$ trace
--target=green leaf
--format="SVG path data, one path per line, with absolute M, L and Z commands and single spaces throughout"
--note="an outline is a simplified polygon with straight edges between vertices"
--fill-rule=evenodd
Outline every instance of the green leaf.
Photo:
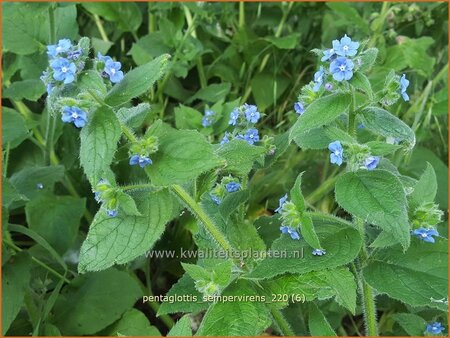
M 301 218 L 301 223 L 300 227 L 301 229 L 301 234 L 305 240 L 313 249 L 317 249 L 322 248 L 320 241 L 318 237 L 314 228 L 313 223 L 311 218 L 308 214 L 304 214 Z
M 82 90 L 97 93 L 95 94 L 102 98 L 106 95 L 107 88 L 106 88 L 104 80 L 98 72 L 93 70 L 83 71 L 78 79 L 77 85 L 81 92 Z
M 226 161 L 224 170 L 228 172 L 237 176 L 245 176 L 249 173 L 252 168 L 255 161 L 263 155 L 266 151 L 264 147 L 249 145 L 245 140 L 232 140 L 228 143 L 216 147 L 215 153 Z
M 393 174 L 385 170 L 361 170 L 356 172 L 348 172 L 338 178 L 335 187 L 335 192 L 336 200 L 343 209 L 352 214 L 370 223 L 378 226 L 392 235 L 406 250 L 410 242 L 410 229 L 407 211 L 407 203 L 404 189 L 402 184 L 398 178 Z
M 359 69 L 360 72 L 362 73 L 366 72 L 370 70 L 374 64 L 377 58 L 378 54 L 378 49 L 376 48 L 369 48 L 360 54 L 361 61 L 361 65 Z
M 2 142 L 3 148 L 6 148 L 8 143 L 10 143 L 10 150 L 16 147 L 24 141 L 29 136 L 29 132 L 26 126 L 25 120 L 23 118 L 18 112 L 12 109 L 7 107 L 2 107 Z
M 336 336 L 336 334 L 332 328 L 322 312 L 314 303 L 310 303 L 309 308 L 308 325 L 311 336 Z
M 126 215 L 137 216 L 142 216 L 142 215 L 139 211 L 133 198 L 127 194 L 121 191 L 120 190 L 117 194 L 117 199 L 119 203 L 120 210 L 122 210 Z
M 422 336 L 426 330 L 427 322 L 421 317 L 415 314 L 409 313 L 396 313 L 390 316 L 390 317 L 396 321 L 405 331 L 408 335 L 413 336 Z
M 185 183 L 197 177 L 201 174 L 219 165 L 219 161 L 213 152 L 212 146 L 198 131 L 179 130 L 163 127 L 160 128 L 156 127 L 147 134 L 159 137 L 159 151 L 152 156 L 153 164 L 145 168 L 145 170 L 154 185 L 165 186 L 176 183 L 180 184 Z
M 406 143 L 408 148 L 413 148 L 416 141 L 415 135 L 411 128 L 398 118 L 382 108 L 374 107 L 367 107 L 361 111 L 362 122 L 367 129 L 378 135 L 395 138 Z
M 85 199 L 77 198 L 69 196 L 63 196 L 45 195 L 35 199 L 27 204 L 25 208 L 28 226 L 33 230 L 40 235 L 60 254 L 64 254 L 74 242 L 78 234 L 79 225 L 85 209 Z
M 175 117 L 175 124 L 178 129 L 194 129 L 194 130 L 202 128 L 202 114 L 198 111 L 192 108 L 182 105 L 174 109 Z
M 269 107 L 277 103 L 277 100 L 286 90 L 289 87 L 290 81 L 286 76 L 282 75 L 275 75 L 272 71 L 271 73 L 265 72 L 259 72 L 251 79 L 251 87 L 255 101 L 260 111 L 265 111 Z
M 262 302 L 250 301 L 244 298 L 235 301 L 225 302 L 218 302 L 212 305 L 207 311 L 197 332 L 198 336 L 258 336 L 270 325 L 270 321 L 268 311 Z M 234 296 L 238 297 L 251 296 L 258 297 L 258 292 L 254 289 L 250 283 L 246 281 L 237 281 L 224 291 L 223 296 Z
M 211 280 L 210 272 L 203 267 L 198 265 L 193 264 L 181 263 L 181 264 L 183 268 L 190 277 L 195 281 L 199 281 L 204 280 L 208 281 Z
M 127 125 L 132 128 L 137 128 L 141 126 L 150 111 L 150 105 L 147 103 L 141 103 L 136 106 L 129 108 L 120 108 L 116 113 L 117 117 L 118 117 L 120 122 Z
M 302 241 L 293 240 L 287 235 L 282 236 L 273 242 L 271 251 L 286 252 L 282 259 L 274 257 L 263 260 L 248 276 L 248 278 L 257 279 L 265 279 L 286 273 L 301 274 L 309 272 L 338 267 L 352 261 L 358 254 L 361 247 L 362 241 L 360 234 L 351 224 L 338 218 L 326 215 L 311 213 L 312 219 L 317 234 L 323 247 L 326 251 L 326 255 L 322 256 L 313 256 L 310 248 L 306 242 Z
M 142 295 L 142 291 L 137 281 L 126 272 L 113 269 L 76 277 L 71 284 L 65 287 L 54 308 L 54 318 L 53 322 L 61 331 L 63 335 L 92 335 L 119 319 L 125 311 L 131 308 L 134 304 Z
M 3 182 L 2 183 L 2 206 L 8 207 L 14 202 L 25 200 L 27 200 L 27 199 L 24 195 L 19 194 L 15 187 L 9 182 L 9 180 L 4 178 Z
M 134 98 L 143 94 L 150 90 L 155 82 L 165 73 L 170 56 L 167 53 L 153 60 L 128 72 L 120 82 L 113 86 L 113 87 L 107 94 L 104 101 L 109 105 L 114 106 L 118 106 L 127 102 Z
M 306 108 L 304 114 L 299 117 L 290 132 L 290 139 L 296 141 L 296 138 L 300 135 L 315 128 L 329 124 L 333 121 L 340 115 L 346 112 L 351 102 L 351 98 L 349 94 L 337 93 L 322 97 L 316 100 Z
M 283 37 L 280 37 L 270 36 L 263 39 L 271 43 L 275 46 L 280 49 L 293 49 L 297 47 L 299 43 L 300 35 L 300 33 L 292 33 L 288 35 Z
M 434 202 L 436 196 L 437 190 L 437 181 L 436 174 L 431 164 L 428 162 L 425 170 L 417 182 L 412 193 L 409 197 L 411 202 L 411 207 L 413 208 L 419 206 L 424 203 L 430 202 Z
M 161 334 L 157 328 L 151 325 L 147 317 L 141 312 L 133 308 L 124 313 L 122 317 L 115 323 L 103 332 L 107 336 L 161 336 Z
M 358 71 L 356 72 L 355 72 L 350 82 L 355 88 L 359 90 L 363 93 L 367 95 L 369 100 L 373 102 L 373 93 L 372 88 L 370 82 L 366 76 L 362 73 Z
M 80 134 L 81 143 L 80 148 L 80 162 L 88 178 L 92 185 L 96 185 L 103 175 L 109 168 L 117 148 L 117 144 L 121 135 L 121 129 L 120 124 L 115 114 L 111 109 L 104 107 L 100 107 L 93 114 L 88 123 L 82 130 Z
M 5 264 L 2 268 L 2 289 L 3 293 L 2 300 L 2 309 L 4 309 L 2 316 L 2 335 L 5 335 L 11 324 L 14 320 L 22 307 L 25 293 L 29 286 L 31 261 L 30 256 L 25 252 L 16 255 Z
M 368 265 L 363 270 L 363 274 L 366 281 L 375 289 L 380 293 L 386 294 L 390 297 L 401 301 L 415 307 L 425 306 L 440 309 L 444 311 L 448 311 L 448 305 L 438 301 L 448 297 L 448 240 L 438 237 L 435 244 L 423 242 L 419 239 L 414 238 L 409 249 L 404 254 L 399 246 L 378 251 L 370 260 Z
M 192 336 L 191 320 L 189 315 L 185 315 L 179 320 L 176 323 L 171 329 L 167 335 L 169 337 L 181 337 Z
M 327 149 L 329 144 L 330 143 L 337 140 L 341 141 L 343 143 L 356 143 L 356 141 L 349 135 L 345 132 L 339 128 L 332 126 L 324 126 L 305 131 L 300 132 L 293 135 L 291 139 L 295 141 L 298 146 L 303 149 Z
M 240 205 L 244 203 L 248 200 L 250 195 L 248 189 L 239 191 L 227 194 L 219 206 L 219 211 L 221 215 L 225 222 L 227 222 L 230 216 L 238 209 Z
M 372 155 L 377 156 L 384 156 L 392 153 L 401 148 L 401 146 L 394 144 L 390 144 L 385 142 L 375 141 L 371 141 L 366 143 L 366 144 L 370 149 Z
M 27 167 L 18 172 L 13 174 L 10 179 L 10 183 L 16 188 L 19 193 L 25 196 L 30 200 L 42 194 L 47 191 L 52 191 L 55 183 L 61 181 L 64 176 L 64 166 L 58 165 L 59 166 L 37 167 Z M 39 189 L 38 184 L 42 184 L 43 188 Z
M 96 215 L 90 227 L 88 235 L 81 248 L 80 255 L 80 262 L 78 268 L 80 273 L 91 271 L 103 270 L 115 264 L 124 264 L 146 253 L 160 237 L 165 229 L 165 225 L 178 213 L 179 208 L 178 204 L 166 189 L 160 191 L 137 195 L 137 204 L 144 216 L 134 216 L 124 215 L 119 212 L 118 216 L 113 218 L 106 215 L 105 210 L 101 209 Z
M 141 11 L 136 3 L 126 3 L 122 2 L 114 3 L 102 2 L 100 3 L 93 2 L 89 3 L 84 3 L 81 5 L 93 14 L 99 15 L 109 21 L 116 23 L 119 30 L 126 32 L 133 32 L 137 30 L 140 26 L 142 22 L 142 15 Z
M 32 101 L 36 101 L 47 91 L 42 81 L 38 79 L 29 79 L 26 80 L 14 82 L 8 87 L 3 91 L 3 97 L 18 101 L 25 99 Z
M 137 65 L 141 65 L 150 61 L 154 58 L 160 56 L 160 55 L 169 53 L 171 50 L 164 42 L 164 34 L 161 30 L 156 32 L 152 32 L 147 35 L 140 38 L 137 42 L 133 43 L 130 53 L 134 61 Z
M 298 210 L 302 213 L 306 211 L 305 200 L 302 193 L 301 187 L 302 181 L 302 177 L 304 173 L 305 172 L 301 172 L 297 177 L 297 178 L 290 192 L 290 197 L 291 201 L 295 204 Z
M 214 103 L 223 99 L 227 96 L 230 91 L 231 85 L 230 83 L 222 83 L 218 84 L 211 84 L 206 87 L 199 90 L 199 91 L 186 101 L 187 105 L 188 104 L 198 99 L 207 102 Z

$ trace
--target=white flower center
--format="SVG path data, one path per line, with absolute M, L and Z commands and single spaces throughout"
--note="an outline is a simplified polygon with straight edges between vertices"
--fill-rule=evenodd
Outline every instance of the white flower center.
M 424 237 L 428 237 L 429 236 L 425 233 L 423 233 L 422 232 L 421 237 L 426 238 Z
M 338 150 L 337 150 L 334 152 L 336 156 L 340 156 L 341 154 L 342 153 Z
M 110 70 L 113 75 L 115 74 L 116 70 L 113 68 Z
M 58 53 L 62 51 L 62 48 L 58 46 L 57 48 L 56 46 L 56 52 Z
M 342 66 L 339 66 L 340 71 L 345 71 L 346 70 L 346 66 L 344 65 L 340 65 Z
M 344 45 L 343 48 L 344 51 L 348 51 L 349 49 L 350 48 L 346 45 Z
M 329 50 L 329 53 L 332 54 L 334 53 L 334 49 L 333 48 Z
M 317 82 L 322 82 L 322 76 L 319 76 L 317 80 Z
M 73 115 L 71 115 L 73 119 L 76 119 L 80 116 L 75 112 L 73 113 L 71 114 Z
M 65 73 L 68 71 L 68 68 L 64 66 L 61 68 L 61 70 L 64 74 Z

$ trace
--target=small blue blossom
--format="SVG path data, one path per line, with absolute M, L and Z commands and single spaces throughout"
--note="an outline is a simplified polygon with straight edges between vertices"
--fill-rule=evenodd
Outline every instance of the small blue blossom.
M 107 61 L 113 61 L 111 57 L 106 55 L 105 56 L 103 55 L 99 52 L 98 51 L 97 58 L 98 60 L 106 64 Z
M 41 183 L 39 183 L 35 186 L 39 189 L 43 189 L 44 187 L 45 186 Z
M 358 124 L 357 129 L 364 129 L 365 127 L 363 123 L 359 123 L 361 124 Z
M 364 165 L 366 169 L 371 170 L 375 169 L 378 165 L 380 161 L 380 157 L 376 156 L 368 156 L 364 161 Z
M 214 202 L 218 205 L 220 205 L 222 201 L 219 197 L 213 194 L 210 194 L 210 196 L 213 202 Z
M 275 208 L 275 212 L 280 213 L 281 213 L 283 206 L 286 203 L 288 196 L 286 193 L 284 196 L 279 199 L 279 206 L 276 210 Z
M 60 39 L 56 45 L 51 45 L 47 46 L 47 54 L 48 54 L 50 58 L 54 58 L 60 54 L 63 53 L 68 52 L 72 46 L 71 41 L 68 39 Z
M 337 57 L 330 65 L 330 72 L 332 73 L 333 77 L 336 81 L 350 80 L 352 78 L 353 74 L 354 63 L 351 60 L 344 57 Z
M 226 189 L 229 193 L 238 191 L 240 188 L 240 184 L 237 182 L 232 181 L 232 182 L 227 183 L 225 186 Z
M 326 89 L 324 90 L 331 91 L 333 89 L 333 85 L 330 83 L 326 83 L 324 87 Z
M 400 79 L 400 92 L 404 101 L 409 101 L 409 97 L 406 91 L 408 87 L 410 82 L 406 78 L 405 74 L 404 73 Z
M 239 117 L 239 112 L 238 108 L 236 108 L 231 112 L 230 116 L 229 125 L 234 125 L 232 126 L 236 125 Z
M 252 145 L 256 142 L 259 141 L 259 135 L 258 130 L 254 128 L 250 128 L 243 137 L 245 141 L 247 141 L 248 144 Z
M 294 108 L 295 112 L 299 115 L 302 115 L 304 113 L 305 109 L 303 103 L 299 101 L 294 104 Z
M 229 139 L 230 133 L 226 132 L 222 139 L 220 143 L 220 145 L 223 145 L 229 143 L 230 141 Z
M 214 111 L 207 109 L 202 119 L 202 126 L 205 127 L 211 126 L 214 121 L 213 116 L 214 118 L 215 113 Z
M 351 40 L 351 38 L 346 35 L 339 41 L 337 40 L 333 40 L 332 44 L 334 50 L 337 55 L 342 56 L 355 56 L 359 47 L 359 42 L 355 42 Z
M 108 216 L 112 217 L 116 217 L 118 215 L 118 211 L 115 209 L 111 209 L 113 210 L 108 210 L 106 211 Z
M 313 88 L 314 93 L 315 92 L 319 91 L 320 88 L 323 83 L 323 78 L 325 73 L 323 67 L 324 66 L 321 66 L 318 71 L 314 74 L 314 80 L 315 84 Z
M 102 203 L 102 198 L 101 200 L 100 192 L 94 192 L 94 199 L 95 199 L 97 203 Z
M 74 124 L 77 128 L 81 128 L 85 126 L 87 122 L 87 116 L 86 112 L 79 108 L 74 106 L 64 106 L 63 109 L 62 116 L 61 118 L 63 122 L 68 123 L 74 123 Z
M 338 141 L 334 141 L 329 144 L 328 149 L 332 152 L 330 155 L 330 162 L 333 164 L 337 164 L 339 167 L 343 162 L 343 149 L 341 143 Z
M 63 81 L 65 85 L 66 84 L 73 82 L 74 79 L 75 81 L 75 74 L 77 70 L 77 68 L 74 63 L 64 58 L 60 58 L 52 61 L 51 65 L 49 66 L 53 68 L 53 78 L 58 81 Z
M 80 49 L 77 50 L 68 52 L 67 57 L 68 59 L 72 60 L 76 60 L 81 56 L 82 52 L 82 50 Z
M 138 155 L 132 155 L 129 161 L 130 166 L 131 165 L 138 165 L 142 168 L 143 168 L 148 165 L 150 165 L 153 163 L 151 159 L 149 157 Z
M 323 56 L 321 59 L 321 61 L 326 61 L 332 59 L 335 55 L 336 54 L 334 49 L 332 47 L 331 49 L 325 50 L 323 52 L 324 55 Z
M 284 226 L 284 225 L 280 227 L 280 231 L 284 234 L 289 234 L 291 238 L 295 240 L 299 240 L 300 238 L 300 236 L 296 230 L 288 226 Z
M 253 105 L 249 105 L 245 103 L 244 106 L 244 113 L 246 118 L 248 122 L 250 122 L 254 124 L 257 123 L 260 117 L 260 113 L 257 110 L 257 106 Z
M 418 229 L 412 231 L 412 234 L 419 238 L 420 239 L 426 242 L 433 243 L 435 243 L 435 239 L 431 236 L 439 236 L 439 233 L 433 228 L 431 228 L 427 229 L 422 227 Z
M 440 322 L 435 322 L 433 323 L 427 324 L 426 331 L 427 333 L 436 334 L 441 334 L 444 330 L 444 328 Z
M 326 251 L 322 249 L 315 249 L 312 251 L 312 255 L 317 256 L 321 256 L 326 254 Z
M 116 62 L 112 60 L 106 60 L 105 65 L 104 72 L 108 75 L 111 82 L 113 83 L 117 83 L 121 81 L 123 79 L 124 75 L 122 71 L 120 70 L 121 68 L 121 64 L 120 62 Z

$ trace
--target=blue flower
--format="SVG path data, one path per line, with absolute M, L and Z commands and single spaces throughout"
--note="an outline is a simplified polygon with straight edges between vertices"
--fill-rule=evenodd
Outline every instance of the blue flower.
M 351 60 L 344 57 L 337 57 L 330 65 L 330 72 L 333 74 L 333 78 L 337 81 L 349 80 L 352 78 L 353 74 L 354 63 Z
M 257 110 L 257 106 L 253 105 L 249 105 L 245 103 L 244 106 L 244 111 L 247 121 L 253 123 L 253 124 L 257 123 L 260 117 L 260 113 Z
M 331 91 L 333 89 L 333 85 L 330 83 L 326 83 L 324 87 L 327 91 Z
M 60 39 L 56 45 L 51 45 L 47 46 L 47 53 L 49 57 L 54 58 L 60 54 L 60 53 L 64 53 L 69 51 L 72 46 L 71 41 L 68 39 Z
M 72 60 L 76 60 L 81 56 L 82 52 L 82 50 L 81 49 L 77 49 L 79 50 L 72 51 L 67 54 L 67 58 Z
M 435 239 L 431 236 L 439 236 L 439 233 L 433 228 L 431 228 L 427 229 L 422 227 L 418 229 L 412 231 L 412 234 L 416 236 L 420 239 L 426 242 L 433 243 L 435 243 Z
M 223 145 L 229 143 L 230 140 L 229 139 L 230 133 L 226 132 L 222 139 L 220 143 L 220 145 Z
M 225 186 L 225 187 L 229 193 L 238 191 L 240 188 L 240 184 L 237 182 L 232 181 L 232 182 L 227 183 Z
M 62 81 L 65 83 L 63 84 L 68 84 L 74 81 L 77 68 L 76 68 L 75 64 L 64 58 L 58 58 L 51 62 L 50 66 L 54 71 L 53 78 L 58 81 Z
M 302 115 L 304 113 L 305 109 L 303 103 L 299 101 L 294 104 L 294 108 L 295 112 L 299 115 Z
M 79 108 L 74 106 L 64 106 L 63 109 L 62 116 L 61 118 L 63 122 L 68 123 L 74 123 L 77 128 L 81 128 L 85 126 L 87 122 L 87 116 L 86 112 Z
M 112 217 L 116 217 L 118 215 L 118 211 L 115 209 L 111 209 L 113 210 L 108 210 L 106 211 L 108 216 Z
M 405 101 L 409 101 L 409 97 L 407 93 L 406 94 L 406 90 L 408 87 L 410 82 L 406 78 L 405 74 L 404 73 L 400 79 L 400 92 L 404 100 Z
M 335 57 L 335 51 L 332 47 L 331 49 L 325 50 L 323 52 L 324 55 L 323 56 L 321 59 L 321 61 L 326 61 L 333 58 L 334 55 Z
M 276 210 L 275 208 L 275 212 L 280 213 L 281 213 L 283 206 L 287 200 L 288 196 L 286 193 L 284 196 L 279 199 L 279 206 Z
M 215 114 L 215 112 L 211 110 L 207 109 L 205 112 L 204 117 L 202 119 L 202 125 L 203 127 L 207 127 L 211 125 L 214 121 L 213 122 L 213 117 Z
M 375 169 L 378 165 L 380 161 L 380 157 L 376 156 L 368 156 L 364 161 L 364 167 L 365 165 L 366 169 L 371 170 Z
M 103 55 L 99 52 L 98 51 L 97 58 L 98 60 L 106 64 L 107 61 L 113 61 L 111 57 L 109 56 Z
M 330 161 L 332 164 L 336 164 L 339 166 L 342 164 L 343 160 L 343 149 L 341 143 L 338 141 L 334 141 L 329 144 L 328 149 L 332 152 L 330 155 Z
M 243 137 L 244 140 L 247 141 L 248 144 L 252 145 L 256 142 L 259 141 L 259 135 L 258 130 L 254 128 L 250 128 Z
M 104 71 L 109 77 L 109 78 L 112 83 L 117 83 L 121 81 L 123 79 L 124 75 L 122 71 L 120 70 L 121 68 L 121 63 L 119 62 L 115 62 L 112 60 L 106 60 L 105 65 Z
M 100 194 L 100 192 L 94 192 L 94 199 L 95 199 L 97 203 L 101 203 L 102 201 Z
M 325 73 L 323 69 L 323 66 L 321 66 L 318 71 L 314 74 L 314 80 L 315 84 L 313 88 L 314 93 L 315 92 L 319 91 L 320 88 L 323 82 L 323 78 Z
M 444 328 L 441 323 L 437 322 L 435 322 L 427 325 L 426 330 L 427 333 L 436 334 L 441 334 L 444 330 Z
M 232 125 L 236 125 L 237 121 L 239 117 L 239 112 L 238 108 L 236 108 L 231 112 L 230 117 L 229 124 Z
M 300 238 L 300 236 L 296 230 L 288 226 L 284 226 L 284 225 L 280 227 L 280 231 L 284 234 L 286 234 L 288 233 L 292 239 L 297 240 L 301 239 Z
M 213 202 L 214 202 L 218 205 L 220 205 L 222 201 L 219 197 L 213 194 L 210 194 L 210 196 Z
M 151 159 L 149 157 L 138 155 L 132 155 L 129 161 L 130 166 L 131 165 L 138 165 L 142 168 L 143 168 L 148 165 L 150 165 L 153 163 Z
M 350 39 L 346 34 L 340 41 L 336 40 L 333 40 L 332 45 L 333 43 L 333 48 L 336 54 L 340 56 L 354 56 L 357 54 L 357 50 L 359 47 L 359 42 L 355 42 Z
M 316 256 L 321 256 L 326 254 L 326 251 L 322 249 L 314 249 L 312 252 L 313 255 Z

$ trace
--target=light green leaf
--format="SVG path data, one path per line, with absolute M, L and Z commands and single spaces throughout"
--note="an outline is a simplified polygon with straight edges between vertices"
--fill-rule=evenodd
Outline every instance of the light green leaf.
M 424 203 L 430 202 L 434 202 L 436 196 L 437 190 L 437 180 L 435 172 L 433 166 L 428 162 L 425 170 L 415 185 L 413 193 L 410 196 L 411 205 L 413 208 L 419 206 Z
M 362 122 L 367 129 L 378 135 L 386 137 L 392 137 L 407 143 L 407 148 L 413 148 L 416 141 L 415 135 L 411 128 L 398 118 L 382 108 L 374 107 L 367 107 L 361 111 Z
M 338 140 L 342 143 L 356 143 L 356 141 L 349 135 L 345 132 L 339 128 L 332 126 L 325 126 L 312 129 L 307 131 L 303 131 L 295 134 L 292 138 L 299 147 L 303 149 L 327 149 L 329 144 L 334 141 Z
M 192 108 L 182 105 L 174 109 L 175 117 L 175 124 L 178 129 L 202 129 L 202 114 L 198 111 Z
M 93 14 L 99 15 L 109 21 L 113 22 L 117 24 L 117 28 L 125 32 L 132 32 L 137 30 L 140 26 L 142 22 L 142 15 L 141 11 L 136 3 L 131 3 L 119 2 L 115 3 L 107 2 L 86 2 L 81 5 Z
M 79 225 L 85 209 L 85 199 L 77 198 L 69 196 L 63 196 L 45 195 L 31 201 L 26 205 L 25 209 L 28 226 L 42 237 L 60 254 L 64 254 L 74 242 L 78 234 Z
M 300 226 L 301 230 L 301 234 L 305 240 L 313 249 L 317 249 L 322 248 L 320 241 L 318 237 L 314 228 L 312 219 L 311 218 L 308 214 L 304 214 L 301 218 L 301 224 Z
M 36 101 L 47 91 L 42 81 L 38 79 L 29 79 L 26 80 L 14 82 L 8 87 L 4 89 L 3 93 L 3 97 L 18 101 L 25 99 L 31 101 Z
M 244 298 L 239 300 L 227 302 L 218 302 L 212 305 L 207 311 L 197 332 L 198 336 L 258 336 L 270 325 L 270 321 L 268 311 L 262 302 L 250 301 Z M 248 281 L 237 281 L 224 291 L 223 296 L 239 296 L 243 297 L 258 296 L 258 293 Z
M 106 94 L 105 101 L 108 105 L 117 106 L 126 103 L 132 99 L 141 95 L 150 90 L 155 82 L 165 73 L 170 56 L 167 53 L 153 60 L 128 72 L 120 82 L 113 86 L 113 88 Z
M 370 149 L 372 155 L 377 156 L 384 156 L 392 153 L 401 148 L 401 146 L 394 144 L 390 144 L 385 142 L 375 141 L 371 141 L 366 143 L 366 144 Z
M 306 211 L 305 200 L 303 196 L 301 188 L 303 172 L 301 172 L 297 177 L 297 178 L 290 192 L 290 199 L 296 206 L 298 210 L 302 213 Z
M 335 190 L 336 201 L 348 212 L 368 222 L 378 226 L 392 235 L 406 250 L 410 242 L 410 229 L 407 212 L 407 203 L 404 189 L 402 184 L 396 176 L 388 171 L 384 170 L 362 170 L 355 172 L 349 172 L 339 177 L 336 183 Z
M 404 254 L 399 246 L 378 251 L 370 260 L 369 264 L 364 268 L 363 273 L 365 280 L 375 289 L 380 293 L 384 293 L 393 298 L 415 307 L 425 306 L 440 309 L 444 311 L 448 311 L 448 305 L 438 301 L 448 297 L 448 240 L 439 237 L 434 244 L 421 241 L 420 239 L 414 238 L 408 251 Z
M 272 72 L 258 72 L 251 81 L 251 87 L 255 101 L 260 111 L 265 111 L 269 107 L 276 104 L 277 100 L 286 90 L 289 87 L 290 81 L 285 75 L 277 75 Z
M 126 215 L 135 216 L 142 216 L 142 215 L 139 211 L 133 198 L 127 194 L 121 191 L 119 191 L 117 195 L 117 199 L 119 203 L 120 210 L 122 210 Z
M 63 335 L 72 335 L 76 336 L 87 335 L 92 335 L 108 326 L 120 318 L 124 312 L 131 308 L 138 299 L 143 294 L 137 281 L 126 272 L 113 269 L 108 270 L 77 277 L 73 280 L 71 284 L 65 287 L 54 308 L 54 318 L 53 322 L 61 331 Z
M 230 91 L 231 87 L 231 83 L 221 83 L 219 84 L 211 84 L 206 87 L 199 90 L 199 91 L 186 101 L 188 104 L 198 99 L 207 102 L 214 103 L 223 99 L 227 96 Z
M 300 33 L 293 33 L 283 37 L 279 37 L 271 36 L 264 38 L 267 42 L 268 41 L 278 48 L 281 49 L 293 49 L 297 47 L 299 43 L 300 35 Z
M 311 336 L 336 336 L 336 334 L 332 328 L 324 315 L 320 309 L 314 303 L 310 303 L 309 308 L 308 325 L 310 332 Z
M 16 255 L 2 267 L 2 286 L 3 290 L 2 303 L 2 309 L 7 310 L 2 312 L 2 335 L 4 336 L 8 330 L 11 324 L 18 314 L 23 304 L 23 301 L 26 290 L 29 286 L 30 276 L 31 259 L 28 253 L 24 252 Z
M 249 191 L 247 190 L 243 190 L 231 193 L 230 193 L 225 197 L 219 206 L 219 211 L 221 215 L 225 222 L 226 222 L 233 213 L 234 212 L 238 209 L 240 205 L 246 202 L 249 198 Z
M 186 315 L 176 322 L 176 323 L 172 328 L 167 335 L 169 337 L 181 337 L 192 336 L 192 332 L 190 316 Z
M 361 66 L 359 69 L 362 73 L 366 72 L 370 70 L 374 64 L 377 58 L 378 54 L 378 49 L 376 48 L 369 48 L 360 54 L 361 62 Z
M 413 336 L 423 336 L 426 329 L 427 323 L 423 318 L 415 314 L 409 313 L 396 313 L 390 316 L 390 317 L 396 321 L 405 331 L 408 335 Z
M 321 126 L 328 125 L 340 115 L 346 112 L 351 102 L 351 98 L 349 94 L 337 93 L 322 97 L 316 100 L 306 108 L 304 114 L 299 117 L 290 132 L 290 139 L 295 141 L 297 144 L 297 138 L 306 132 Z
M 150 111 L 150 105 L 147 103 L 141 103 L 136 106 L 129 108 L 120 108 L 116 113 L 118 118 L 120 122 L 127 125 L 132 128 L 138 128 L 144 122 L 146 117 Z
M 197 131 L 179 130 L 163 127 L 159 128 L 157 127 L 152 131 L 147 134 L 159 137 L 159 151 L 152 156 L 153 164 L 144 168 L 153 184 L 161 186 L 165 186 L 176 183 L 180 184 L 185 183 L 197 177 L 201 174 L 219 165 L 219 160 L 215 155 L 211 144 Z
M 372 88 L 370 82 L 366 76 L 362 73 L 358 71 L 356 72 L 355 72 L 350 82 L 352 86 L 359 90 L 363 93 L 367 95 L 369 100 L 373 102 L 373 93 Z
M 103 270 L 115 264 L 124 264 L 142 255 L 153 246 L 165 230 L 165 225 L 179 212 L 179 207 L 177 203 L 167 190 L 157 191 L 159 192 L 144 193 L 140 194 L 136 199 L 143 216 L 132 216 L 124 215 L 119 212 L 118 216 L 112 218 L 106 215 L 105 211 L 102 208 L 96 215 L 91 225 L 86 239 L 81 248 L 78 270 L 82 273 L 89 271 L 94 271 Z
M 83 128 L 80 134 L 81 143 L 80 148 L 80 162 L 88 178 L 92 185 L 96 185 L 103 175 L 109 168 L 114 156 L 121 133 L 121 129 L 120 124 L 115 114 L 111 109 L 104 107 L 100 107 L 89 118 L 88 124 Z
M 362 241 L 360 234 L 351 224 L 338 218 L 326 215 L 311 213 L 316 232 L 324 249 L 326 250 L 326 254 L 322 256 L 313 256 L 311 252 L 312 251 L 308 244 L 302 240 L 293 240 L 287 235 L 282 236 L 272 243 L 271 251 L 286 252 L 286 256 L 281 259 L 274 257 L 263 260 L 247 277 L 254 279 L 265 279 L 286 273 L 301 274 L 309 272 L 338 267 L 352 261 L 358 254 L 361 247 Z
M 149 321 L 147 317 L 141 312 L 133 308 L 123 314 L 123 316 L 115 323 L 107 329 L 103 333 L 108 336 L 161 336 L 161 334 L 155 326 L 151 326 Z
M 8 143 L 10 143 L 10 150 L 16 147 L 24 141 L 29 136 L 29 132 L 26 126 L 25 120 L 23 118 L 18 112 L 10 108 L 6 107 L 2 107 L 2 144 L 4 149 L 6 148 Z

